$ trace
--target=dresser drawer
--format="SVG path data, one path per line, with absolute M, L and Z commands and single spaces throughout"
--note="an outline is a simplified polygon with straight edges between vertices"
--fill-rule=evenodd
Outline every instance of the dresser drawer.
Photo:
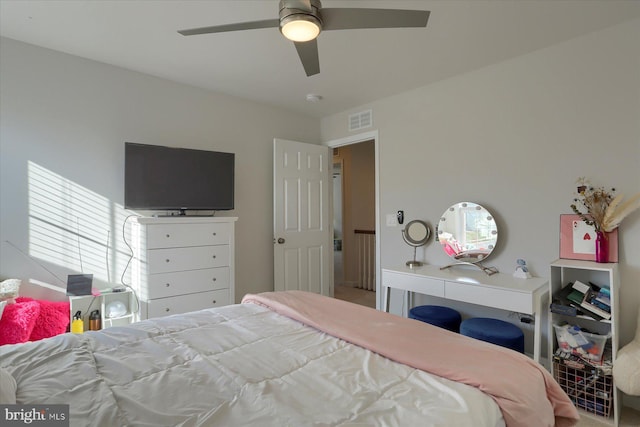
M 443 280 L 422 276 L 399 273 L 387 271 L 383 271 L 382 276 L 382 282 L 383 286 L 388 286 L 399 289 L 440 297 L 444 297 L 444 282 Z
M 147 286 L 140 290 L 140 297 L 144 299 L 154 299 L 180 295 L 228 288 L 229 284 L 230 272 L 229 267 L 218 267 L 220 268 L 204 269 L 187 271 L 153 274 L 148 276 Z
M 446 281 L 445 297 L 449 299 L 466 302 L 489 307 L 500 308 L 500 309 L 530 314 L 535 312 L 534 307 L 533 294 L 526 292 L 510 291 L 503 288 L 495 288 L 474 284 L 452 282 Z
M 229 291 L 226 289 L 220 290 L 164 298 L 147 301 L 147 312 L 148 318 L 159 317 L 182 313 L 220 306 L 229 305 Z
M 229 265 L 229 245 L 220 245 L 218 246 L 190 247 L 166 249 L 157 249 L 147 251 L 147 273 L 151 274 L 182 271 L 220 267 Z
M 227 245 L 230 243 L 231 227 L 228 223 L 207 223 L 197 224 L 157 224 L 147 225 L 146 229 L 147 249 L 183 247 L 215 245 Z

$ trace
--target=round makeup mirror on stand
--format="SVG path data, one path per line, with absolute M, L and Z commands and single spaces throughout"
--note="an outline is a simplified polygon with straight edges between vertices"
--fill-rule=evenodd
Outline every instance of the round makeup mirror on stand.
M 449 207 L 443 214 L 436 229 L 436 238 L 442 248 L 455 262 L 440 269 L 444 269 L 458 265 L 469 265 L 477 267 L 489 275 L 499 272 L 495 267 L 485 267 L 482 263 L 493 251 L 497 242 L 498 236 L 497 226 L 493 217 L 484 207 L 472 202 L 460 202 Z
M 402 231 L 402 237 L 406 243 L 414 248 L 413 260 L 407 261 L 405 264 L 411 268 L 424 265 L 423 263 L 416 260 L 416 253 L 417 247 L 425 245 L 430 237 L 431 232 L 429 226 L 424 221 L 418 220 L 411 220 Z

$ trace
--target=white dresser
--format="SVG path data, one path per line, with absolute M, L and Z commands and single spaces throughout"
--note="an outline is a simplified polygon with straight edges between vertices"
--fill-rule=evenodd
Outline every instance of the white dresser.
M 234 233 L 235 217 L 187 217 L 139 217 L 132 220 L 132 245 L 134 256 L 132 263 L 132 286 L 136 291 L 140 300 L 140 318 L 144 319 L 188 312 L 216 306 L 221 306 L 235 303 L 234 275 Z

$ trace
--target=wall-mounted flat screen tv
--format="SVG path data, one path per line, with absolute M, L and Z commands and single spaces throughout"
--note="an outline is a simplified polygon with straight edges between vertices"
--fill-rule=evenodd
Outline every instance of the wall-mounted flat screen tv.
M 182 213 L 187 210 L 234 210 L 234 170 L 235 154 L 222 152 L 169 147 L 125 142 L 125 208 L 144 210 L 178 210 Z

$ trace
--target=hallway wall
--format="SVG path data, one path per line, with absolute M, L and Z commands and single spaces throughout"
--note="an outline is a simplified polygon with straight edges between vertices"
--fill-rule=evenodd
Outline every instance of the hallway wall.
M 357 260 L 357 251 L 354 230 L 358 229 L 365 230 L 375 230 L 375 146 L 373 140 L 340 147 L 333 161 L 342 160 L 343 164 L 342 170 L 343 190 L 343 253 L 344 283 L 352 286 L 356 284 L 358 279 Z

